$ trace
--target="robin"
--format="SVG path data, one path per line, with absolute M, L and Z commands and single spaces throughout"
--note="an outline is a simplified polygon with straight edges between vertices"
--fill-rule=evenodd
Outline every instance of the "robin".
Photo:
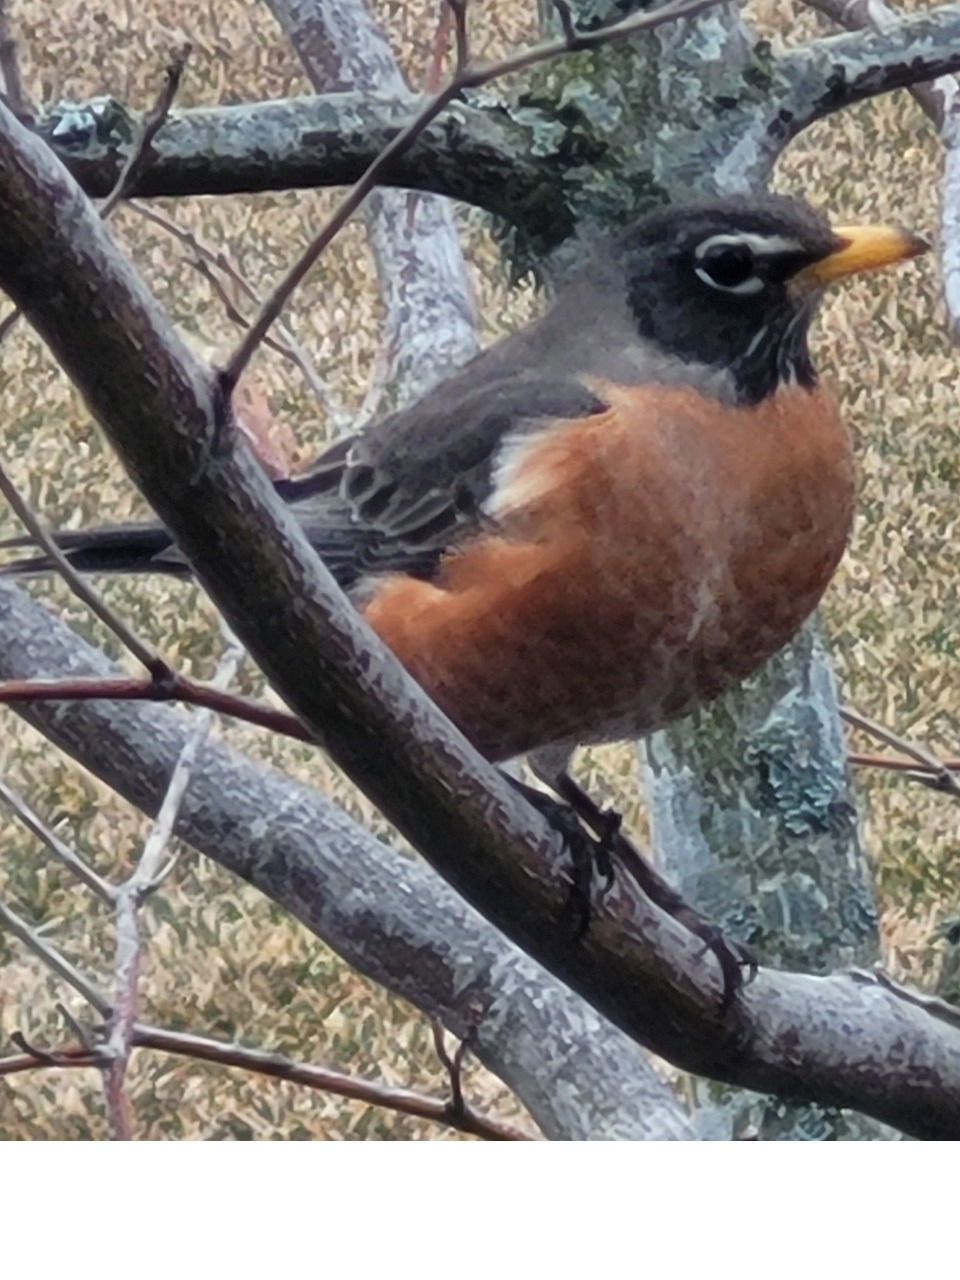
M 831 227 L 823 215 L 797 199 L 770 196 L 721 199 L 662 208 L 600 247 L 539 321 L 490 347 L 412 406 L 329 448 L 307 473 L 277 483 L 318 552 L 372 626 L 446 713 L 491 761 L 540 751 L 541 777 L 559 779 L 573 746 L 648 734 L 709 701 L 748 675 L 786 644 L 817 605 L 846 547 L 855 503 L 851 446 L 834 398 L 819 380 L 808 347 L 808 329 L 823 287 L 844 277 L 913 257 L 929 247 L 917 237 L 890 227 Z M 148 524 L 60 534 L 57 540 L 78 568 L 89 571 L 190 573 L 166 529 Z M 42 556 L 8 565 L 7 572 L 34 573 L 51 567 Z
M 317 551 L 381 637 L 433 698 L 486 756 L 495 762 L 533 751 L 644 735 L 704 704 L 752 672 L 787 642 L 817 605 L 843 553 L 853 520 L 854 480 L 850 442 L 833 397 L 817 377 L 808 347 L 808 325 L 825 284 L 915 256 L 929 247 L 916 236 L 888 227 L 831 227 L 822 215 L 796 199 L 769 195 L 664 207 L 601 247 L 540 320 L 483 352 L 415 404 L 330 447 L 308 472 L 276 483 Z M 58 541 L 76 567 L 91 572 L 190 572 L 168 532 L 157 524 L 141 524 L 59 534 Z M 41 557 L 6 565 L 6 573 L 37 573 L 52 567 Z

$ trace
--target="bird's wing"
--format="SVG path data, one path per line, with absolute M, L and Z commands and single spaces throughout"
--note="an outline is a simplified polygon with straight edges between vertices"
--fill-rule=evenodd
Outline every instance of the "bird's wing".
M 486 369 L 476 361 L 415 404 L 354 438 L 338 441 L 305 473 L 276 485 L 296 513 L 316 549 L 343 585 L 349 589 L 368 574 L 397 572 L 430 578 L 443 555 L 482 523 L 484 505 L 491 496 L 501 447 L 526 433 L 541 432 L 550 421 L 581 418 L 606 411 L 604 401 L 573 375 L 547 377 L 530 372 L 519 374 L 496 363 Z
M 434 573 L 443 554 L 481 523 L 483 505 L 491 494 L 500 446 L 555 420 L 581 417 L 604 411 L 606 405 L 575 376 L 548 376 L 510 369 L 505 361 L 480 357 L 408 409 L 383 420 L 363 433 L 337 441 L 303 474 L 275 482 L 276 491 L 292 508 L 313 545 L 342 586 L 348 590 L 370 574 L 400 572 L 427 579 Z M 186 576 L 190 570 L 170 535 L 160 524 L 138 524 L 65 532 L 55 538 L 75 567 L 86 572 L 158 572 Z M 49 573 L 56 567 L 48 557 L 40 555 L 2 565 L 3 574 L 31 575 Z M 0 543 L 0 549 L 20 549 L 33 543 L 22 536 Z

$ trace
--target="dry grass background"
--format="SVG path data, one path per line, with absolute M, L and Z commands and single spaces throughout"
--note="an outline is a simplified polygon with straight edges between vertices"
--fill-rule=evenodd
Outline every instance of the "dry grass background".
M 860 282 L 829 300 L 817 330 L 821 362 L 840 391 L 858 441 L 862 500 L 853 546 L 824 606 L 846 699 L 946 753 L 959 753 L 954 552 L 960 449 L 956 404 L 957 359 L 947 337 L 934 258 L 898 274 Z M 242 1041 L 379 1080 L 444 1093 L 428 1026 L 417 1011 L 353 973 L 296 922 L 206 859 L 188 851 L 148 910 L 142 1013 L 153 1022 Z M 133 105 L 152 101 L 166 51 L 185 34 L 195 45 L 181 102 L 187 105 L 275 97 L 309 89 L 265 6 L 230 0 L 42 4 L 26 0 L 10 5 L 30 87 L 45 100 L 110 92 Z M 241 1073 L 137 1051 L 129 1080 L 137 1134 L 146 1138 L 420 1138 L 447 1136 L 424 1123 Z M 23 325 L 0 360 L 0 405 L 5 462 L 53 527 L 142 515 L 142 505 L 66 381 Z M 779 188 L 804 193 L 844 219 L 877 217 L 933 230 L 940 176 L 937 143 L 910 98 L 896 94 L 823 123 L 794 144 L 779 169 Z M 867 840 L 873 858 L 893 968 L 916 981 L 936 970 L 928 936 L 937 919 L 960 903 L 956 804 L 898 780 L 871 773 L 859 778 Z M 138 854 L 146 822 L 11 715 L 4 713 L 3 773 L 100 872 L 119 879 Z M 349 407 L 359 405 L 378 347 L 378 310 L 369 255 L 354 224 L 301 290 L 287 320 L 336 395 Z M 307 239 L 332 202 L 329 193 L 158 202 L 169 217 L 228 254 L 261 294 Z M 0 819 L 0 893 L 106 982 L 113 945 L 110 917 L 19 826 Z M 236 332 L 177 241 L 129 210 L 114 227 L 165 306 L 204 351 L 229 349 Z M 106 1130 L 99 1078 L 94 1072 L 42 1071 L 0 1081 L 0 1137 L 100 1137 Z M 211 674 L 220 643 L 211 608 L 190 586 L 143 580 L 104 583 L 104 592 L 132 623 L 190 673 Z M 14 1029 L 40 1044 L 62 1040 L 55 1001 L 83 1014 L 80 1002 L 18 945 L 0 934 L 0 1054 Z M 383 833 L 386 827 L 319 753 L 236 725 L 219 730 L 240 747 L 336 795 L 354 815 Z M 304 459 L 316 452 L 328 425 L 296 370 L 265 350 L 254 371 L 278 420 L 293 430 Z M 476 216 L 462 219 L 487 342 L 523 320 L 536 305 L 528 291 L 508 296 Z M 414 84 L 424 82 L 433 0 L 376 5 Z M 503 2 L 475 6 L 478 42 L 490 54 L 526 37 L 534 8 Z M 605 749 L 585 761 L 642 827 L 628 752 Z M 467 1094 L 502 1116 L 518 1116 L 518 1105 L 495 1078 L 474 1066 L 467 1071 Z M 815 22 L 765 0 L 756 16 L 770 31 L 813 32 Z M 36 584 L 85 633 L 117 649 L 56 584 Z M 256 676 L 246 673 L 245 688 L 260 692 Z

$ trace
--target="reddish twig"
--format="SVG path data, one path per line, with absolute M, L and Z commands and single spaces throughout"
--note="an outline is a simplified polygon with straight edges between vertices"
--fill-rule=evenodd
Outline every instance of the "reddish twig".
M 919 769 L 916 761 L 904 758 L 855 753 L 848 753 L 848 761 L 855 766 L 860 767 L 885 769 L 896 772 L 921 773 L 925 770 Z M 941 768 L 936 771 L 928 770 L 932 777 L 935 771 L 936 776 L 945 771 L 952 773 L 960 773 L 960 759 L 951 758 L 941 761 Z
M 147 677 L 81 677 L 47 680 L 31 679 L 0 682 L 0 705 L 29 701 L 73 701 L 94 700 L 180 702 L 208 709 L 301 741 L 312 742 L 315 737 L 295 716 L 239 694 L 218 689 L 211 685 L 172 671 L 161 682 Z
M 948 763 L 941 760 L 926 747 L 865 716 L 852 708 L 844 706 L 840 710 L 841 718 L 848 724 L 902 752 L 913 762 L 912 767 L 915 773 L 915 779 L 944 792 L 960 796 L 960 783 Z
M 208 1038 L 138 1024 L 133 1031 L 134 1047 L 141 1047 L 248 1071 L 434 1122 L 477 1137 L 502 1141 L 531 1141 L 529 1135 L 509 1124 L 481 1115 L 466 1105 L 461 1115 L 451 1115 L 448 1102 L 428 1097 L 412 1091 L 383 1086 L 313 1064 L 298 1063 L 279 1055 L 234 1044 L 225 1044 Z M 16 1032 L 12 1038 L 25 1052 L 0 1059 L 0 1077 L 43 1068 L 102 1066 L 102 1060 L 85 1045 L 67 1045 L 51 1052 L 29 1046 Z

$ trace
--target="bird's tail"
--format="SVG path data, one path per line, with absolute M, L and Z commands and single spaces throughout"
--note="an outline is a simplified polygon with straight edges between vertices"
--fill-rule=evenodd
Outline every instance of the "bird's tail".
M 190 571 L 170 535 L 160 524 L 143 523 L 103 527 L 84 531 L 70 531 L 53 534 L 53 539 L 74 568 L 87 573 L 134 573 L 159 572 L 186 578 Z M 0 576 L 36 576 L 53 572 L 56 566 L 51 557 L 41 553 L 0 563 Z M 22 536 L 0 542 L 0 552 L 15 551 L 35 546 L 31 538 Z

